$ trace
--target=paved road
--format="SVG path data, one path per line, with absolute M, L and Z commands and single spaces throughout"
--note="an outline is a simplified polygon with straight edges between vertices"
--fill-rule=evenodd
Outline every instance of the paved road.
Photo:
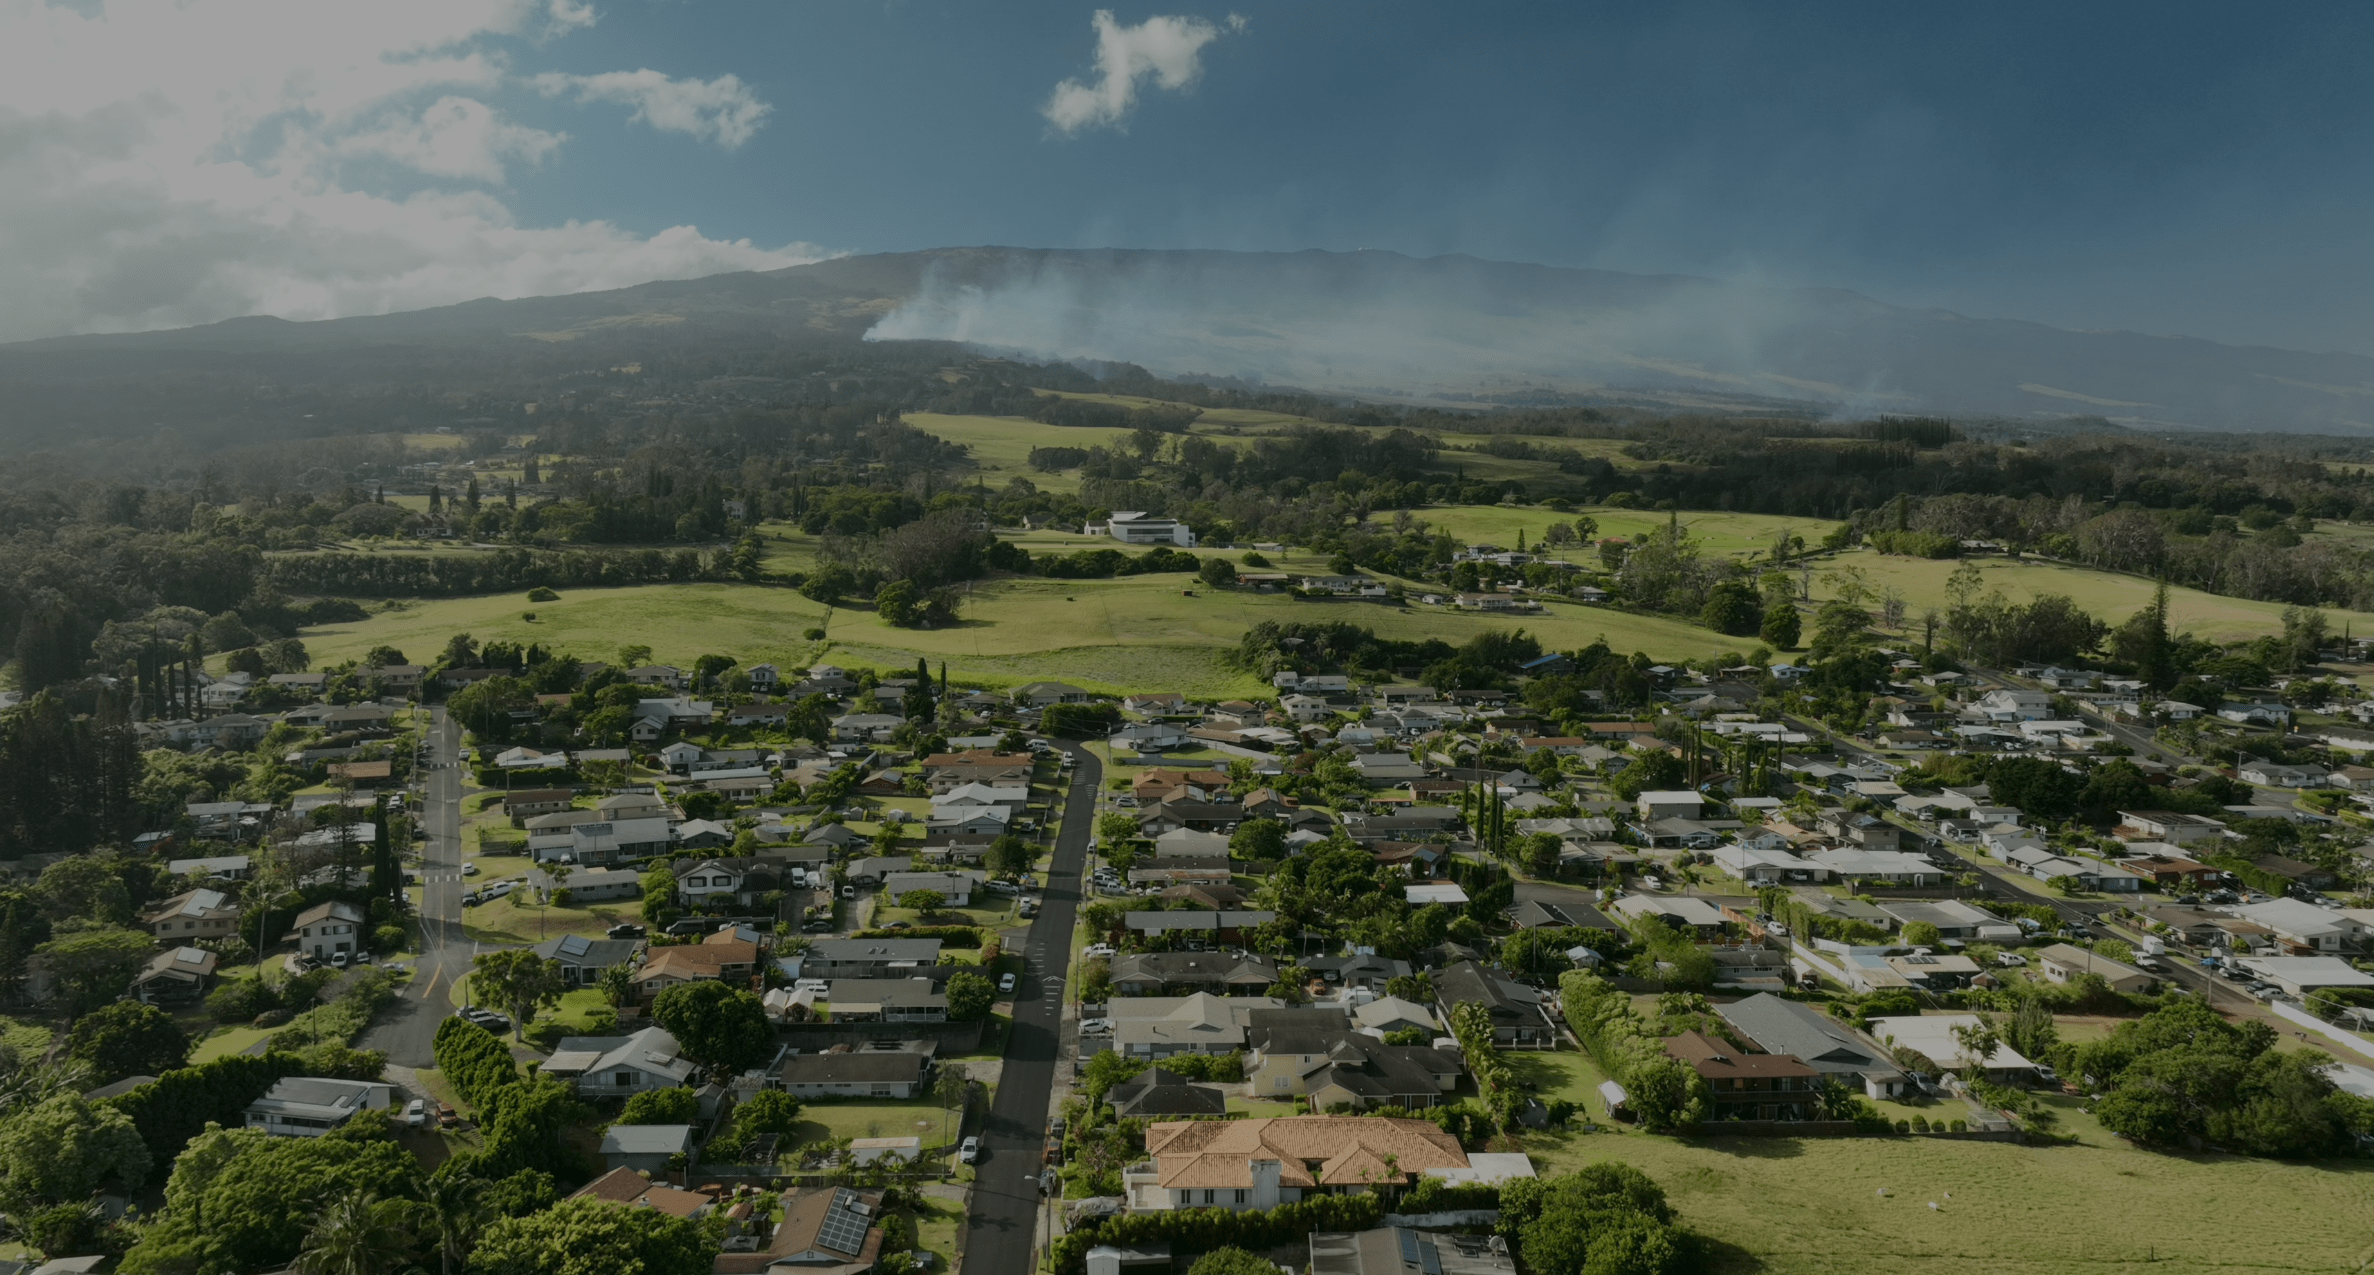
M 1075 760 L 1066 812 L 1047 877 L 1042 910 L 1030 927 L 1025 946 L 1026 967 L 1014 1001 L 1014 1025 L 1004 1057 L 1002 1075 L 983 1136 L 984 1155 L 978 1165 L 967 1226 L 965 1269 L 975 1275 L 1013 1275 L 1033 1269 L 1037 1213 L 1043 1207 L 1037 1184 L 1058 1057 L 1063 988 L 1102 772 L 1099 760 L 1078 744 L 1061 745 Z
M 424 894 L 420 915 L 424 947 L 413 978 L 400 1000 L 383 1012 L 362 1039 L 358 1047 L 385 1050 L 393 1064 L 414 1068 L 434 1066 L 433 1042 L 436 1029 L 454 1007 L 448 993 L 456 978 L 468 971 L 473 947 L 461 929 L 462 854 L 460 808 L 463 773 L 459 766 L 460 727 L 437 707 L 427 736 L 431 755 L 419 815 L 427 832 L 420 870 Z

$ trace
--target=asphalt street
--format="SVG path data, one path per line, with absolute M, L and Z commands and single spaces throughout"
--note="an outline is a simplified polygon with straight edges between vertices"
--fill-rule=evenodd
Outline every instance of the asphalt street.
M 419 816 L 427 833 L 418 872 L 423 886 L 420 920 L 423 948 L 413 978 L 398 1001 L 383 1012 L 359 1042 L 359 1047 L 386 1051 L 392 1064 L 409 1067 L 434 1066 L 433 1043 L 438 1026 L 454 1009 L 449 993 L 456 979 L 469 971 L 473 947 L 462 931 L 462 852 L 460 806 L 463 785 L 459 759 L 461 729 L 441 708 L 435 708 L 427 737 L 430 753 Z
M 1075 743 L 1060 745 L 1075 761 L 1063 824 L 1047 876 L 1041 911 L 1030 927 L 1025 944 L 1025 968 L 1013 1002 L 1013 1023 L 976 1170 L 967 1226 L 964 1268 L 976 1275 L 1011 1275 L 1033 1269 L 1037 1213 L 1043 1206 L 1038 1184 L 1058 1057 L 1065 976 L 1102 777 L 1100 760 Z

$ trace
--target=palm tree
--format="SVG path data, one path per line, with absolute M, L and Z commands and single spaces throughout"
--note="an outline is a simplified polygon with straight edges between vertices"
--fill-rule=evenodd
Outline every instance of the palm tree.
M 425 1200 L 430 1226 L 435 1236 L 442 1275 L 451 1275 L 465 1263 L 474 1240 L 489 1216 L 484 1180 L 462 1173 L 447 1173 L 432 1177 L 428 1182 Z
M 370 1191 L 355 1191 L 328 1204 L 310 1232 L 294 1267 L 302 1275 L 391 1275 L 410 1266 L 413 1252 L 406 1215 L 411 1203 L 400 1199 L 385 1199 Z

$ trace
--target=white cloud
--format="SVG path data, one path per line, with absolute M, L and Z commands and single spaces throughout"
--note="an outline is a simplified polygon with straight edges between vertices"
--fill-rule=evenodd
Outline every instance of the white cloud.
M 302 319 L 409 309 L 479 297 L 558 293 L 816 260 L 814 247 L 714 240 L 685 225 L 646 236 L 597 219 L 526 227 L 493 192 L 511 166 L 556 161 L 566 136 L 506 119 L 494 94 L 514 84 L 508 50 L 590 25 L 596 14 L 584 0 L 110 0 L 72 7 L 35 0 L 0 0 L 0 341 L 80 331 L 139 330 L 262 312 Z M 699 124 L 682 130 L 730 145 L 746 137 L 766 107 L 728 77 L 679 96 Z M 670 102 L 639 106 L 659 128 Z M 429 184 L 411 191 L 405 169 Z
M 644 69 L 587 75 L 542 74 L 531 82 L 548 97 L 574 92 L 579 102 L 606 102 L 633 106 L 635 119 L 661 131 L 686 133 L 712 142 L 726 149 L 736 149 L 750 138 L 772 107 L 759 99 L 736 76 L 728 74 L 709 81 L 674 79 L 658 71 Z
M 449 95 L 439 99 L 414 118 L 392 113 L 375 129 L 339 138 L 332 149 L 341 154 L 378 156 L 398 162 L 426 175 L 498 183 L 503 180 L 507 161 L 518 160 L 531 164 L 541 163 L 556 151 L 567 135 L 504 122 L 490 107 L 474 99 Z
M 1158 88 L 1175 91 L 1189 86 L 1200 76 L 1200 50 L 1224 32 L 1212 23 L 1196 17 L 1153 16 L 1134 26 L 1121 25 L 1110 10 L 1096 10 L 1091 21 L 1097 35 L 1096 80 L 1092 84 L 1069 78 L 1058 84 L 1040 111 L 1055 128 L 1069 135 L 1096 126 L 1122 127 L 1137 98 L 1141 81 L 1151 79 Z M 1233 13 L 1227 20 L 1228 31 L 1243 31 L 1247 20 Z

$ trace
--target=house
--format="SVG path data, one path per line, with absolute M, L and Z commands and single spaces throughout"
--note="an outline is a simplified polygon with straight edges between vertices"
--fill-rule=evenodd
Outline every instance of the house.
M 1626 894 L 1616 899 L 1610 906 L 1613 911 L 1626 918 L 1649 916 L 1661 918 L 1665 924 L 1688 930 L 1700 941 L 1711 941 L 1719 937 L 1728 921 L 1719 907 L 1700 897 L 1681 895 Z
M 689 819 L 675 828 L 675 843 L 677 848 L 696 850 L 730 846 L 736 838 L 735 830 L 717 821 L 701 819 Z
M 1403 1187 L 1420 1177 L 1469 1168 L 1471 1162 L 1456 1140 L 1432 1122 L 1410 1118 L 1310 1116 L 1227 1121 L 1157 1122 L 1146 1127 L 1145 1138 L 1151 1169 L 1126 1173 L 1124 1185 L 1132 1208 L 1151 1211 L 1195 1207 L 1262 1210 L 1324 1194 L 1364 1194 L 1381 1187 Z
M 526 819 L 570 809 L 574 799 L 574 791 L 566 788 L 528 789 L 508 794 L 503 799 L 503 809 L 513 827 L 524 827 Z
M 868 939 L 823 939 L 812 944 L 802 958 L 802 977 L 827 979 L 904 977 L 918 969 L 927 970 L 938 963 L 943 942 L 938 939 Z
M 630 963 L 643 946 L 638 939 L 591 939 L 577 935 L 567 935 L 534 946 L 531 950 L 540 958 L 558 962 L 563 983 L 572 988 L 597 987 L 604 971 L 614 966 Z
M 2045 977 L 2051 982 L 2067 984 L 2089 975 L 2100 977 L 2114 990 L 2122 993 L 2147 994 L 2155 989 L 2160 980 L 2155 976 L 2133 966 L 2066 943 L 2057 943 L 2037 950 L 2031 954 Z
M 219 939 L 237 936 L 241 910 L 224 892 L 208 888 L 200 888 L 173 896 L 143 914 L 141 923 L 163 944 L 188 944 L 200 939 Z
M 1179 1053 L 1226 1054 L 1245 1047 L 1248 1016 L 1256 1010 L 1281 1008 L 1283 1002 L 1267 996 L 1216 997 L 1205 992 L 1179 997 L 1119 997 L 1108 1003 L 1108 1013 L 1114 1024 L 1111 1048 L 1128 1057 L 1157 1059 Z
M 275 1081 L 263 1096 L 248 1104 L 244 1111 L 243 1127 L 260 1130 L 274 1136 L 319 1137 L 345 1125 L 358 1111 L 389 1109 L 393 1087 L 385 1083 L 308 1077 L 288 1077 Z
M 2196 815 L 2164 811 L 2119 811 L 2119 822 L 2112 835 L 2123 841 L 2163 842 L 2180 847 L 2202 841 L 2214 841 L 2222 838 L 2226 828 L 2219 821 Z
M 842 743 L 887 742 L 906 721 L 903 717 L 891 714 L 871 713 L 852 713 L 833 718 L 830 724 L 832 740 Z
M 1208 801 L 1227 790 L 1232 782 L 1226 773 L 1208 770 L 1183 771 L 1158 767 L 1149 767 L 1137 773 L 1131 780 L 1132 795 L 1141 803 L 1154 804 L 1172 800 Z
M 1359 988 L 1381 993 L 1391 979 L 1409 976 L 1413 971 L 1408 962 L 1375 954 L 1364 949 L 1356 949 L 1350 954 L 1304 958 L 1300 963 L 1314 976 L 1330 984 L 1348 988 Z
M 769 1069 L 768 1079 L 796 1097 L 864 1097 L 908 1099 L 926 1091 L 931 1070 L 931 1056 L 918 1052 L 865 1050 L 846 1053 L 807 1053 L 785 1056 Z
M 546 893 L 563 889 L 569 891 L 572 901 L 579 904 L 639 897 L 641 890 L 641 875 L 631 870 L 602 867 L 587 867 L 573 870 L 563 879 L 544 869 L 532 869 L 527 876 L 529 886 Z
M 1467 1068 L 1458 1052 L 1425 1046 L 1388 1045 L 1378 1036 L 1356 1031 L 1351 1016 L 1339 1009 L 1315 1007 L 1259 1012 L 1251 1015 L 1247 1030 L 1246 1091 L 1259 1100 L 1307 1099 L 1314 1112 L 1347 1106 L 1356 1110 L 1375 1106 L 1430 1107 L 1456 1089 Z
M 2154 883 L 2154 888 L 2164 891 L 2216 888 L 2223 880 L 2223 870 L 2170 853 L 2177 848 L 2168 843 L 2129 842 L 2128 851 L 2150 849 L 2154 852 L 2118 860 L 2118 867 Z
M 2322 908 L 2296 899 L 2280 898 L 2264 902 L 2239 906 L 2232 909 L 2233 914 L 2243 920 L 2266 927 L 2273 932 L 2288 954 L 2334 954 L 2358 948 L 2367 927 L 2342 912 Z
M 360 670 L 366 679 L 379 682 L 384 688 L 401 691 L 409 691 L 417 688 L 426 673 L 425 666 L 406 664 L 367 666 Z
M 1107 535 L 1126 544 L 1161 544 L 1192 548 L 1196 543 L 1194 534 L 1188 525 L 1177 520 L 1139 511 L 1114 511 L 1106 522 L 1085 524 L 1085 533 L 1091 535 Z
M 1827 869 L 1787 851 L 1759 849 L 1743 844 L 1717 846 L 1710 854 L 1714 864 L 1728 875 L 1755 886 L 1819 882 L 1827 879 Z
M 1898 928 L 1920 922 L 1933 925 L 1944 939 L 2006 943 L 2017 943 L 2022 937 L 2018 926 L 1982 909 L 1959 900 L 1922 901 L 1904 900 L 1885 900 L 1876 905 Z
M 729 726 L 779 728 L 787 726 L 791 709 L 790 705 L 771 703 L 731 704 L 726 711 L 726 722 Z
M 1107 1089 L 1106 1098 L 1121 1119 L 1175 1116 L 1218 1118 L 1226 1115 L 1227 1097 L 1220 1087 L 1194 1084 L 1158 1065 Z
M 1904 1092 L 1909 1079 L 1886 1051 L 1860 1036 L 1842 1022 L 1807 1005 L 1765 992 L 1716 1007 L 1716 1011 L 1736 1033 L 1766 1054 L 1791 1056 L 1816 1072 L 1857 1088 L 1870 1099 L 1891 1099 Z
M 678 1157 L 689 1158 L 693 1150 L 694 1126 L 687 1124 L 655 1125 L 632 1125 L 614 1124 L 604 1133 L 599 1150 L 606 1166 L 613 1170 L 622 1168 L 656 1176 L 665 1174 Z
M 1149 938 L 1178 933 L 1223 944 L 1242 945 L 1246 932 L 1276 920 L 1277 913 L 1265 910 L 1239 910 L 1217 911 L 1182 910 L 1178 911 L 1131 911 L 1124 916 L 1124 929 Z
M 1190 951 L 1126 954 L 1111 958 L 1110 984 L 1118 994 L 1131 996 L 1176 995 L 1199 992 L 1222 996 L 1257 995 L 1279 980 L 1279 967 L 1271 958 Z
M 1990 691 L 1975 702 L 1974 709 L 1989 721 L 2004 722 L 2043 720 L 2052 715 L 2051 696 L 2044 692 L 2003 688 Z
M 928 975 L 896 979 L 837 979 L 830 982 L 822 1002 L 828 1005 L 833 1022 L 943 1023 L 947 1021 L 947 998 Z
M 570 1195 L 569 1199 L 590 1198 L 631 1208 L 649 1208 L 677 1218 L 698 1218 L 707 1215 L 718 1203 L 713 1196 L 704 1192 L 684 1190 L 664 1183 L 655 1183 L 635 1170 L 623 1166 L 609 1171 Z
M 168 872 L 175 877 L 195 877 L 207 880 L 218 880 L 234 882 L 246 880 L 252 873 L 251 856 L 236 855 L 175 859 L 168 862 Z
M 1185 696 L 1175 692 L 1135 694 L 1124 699 L 1121 704 L 1126 711 L 1147 716 L 1156 716 L 1181 713 L 1187 710 L 1188 706 Z
M 1012 693 L 1013 702 L 1019 707 L 1040 708 L 1061 704 L 1083 704 L 1091 702 L 1093 695 L 1082 688 L 1061 682 L 1039 681 L 1025 684 L 1016 688 Z
M 679 1055 L 680 1046 L 671 1034 L 655 1025 L 624 1036 L 562 1038 L 538 1074 L 573 1083 L 583 1097 L 623 1097 L 644 1091 L 680 1087 L 694 1077 L 697 1068 Z
M 759 951 L 758 944 L 735 938 L 733 929 L 710 934 L 699 944 L 655 948 L 636 975 L 634 984 L 638 998 L 647 1002 L 669 987 L 691 982 L 712 981 L 742 982 L 754 974 Z
M 726 1251 L 714 1258 L 714 1275 L 859 1275 L 876 1270 L 882 1256 L 884 1193 L 831 1186 L 789 1188 L 781 1193 L 780 1217 L 765 1248 L 750 1252 Z
M 779 667 L 770 663 L 761 663 L 750 667 L 745 672 L 750 690 L 756 694 L 773 694 L 781 684 L 782 675 Z
M 1472 960 L 1447 967 L 1433 975 L 1439 1012 L 1448 1023 L 1453 1006 L 1469 1000 L 1484 1005 L 1491 1017 L 1496 1045 L 1503 1048 L 1555 1048 L 1559 1036 L 1542 1011 L 1540 993 Z
M 563 827 L 538 829 L 530 822 L 529 853 L 537 862 L 567 861 L 586 866 L 609 866 L 664 854 L 674 849 L 673 830 L 664 814 L 645 817 L 601 819 L 572 822 Z M 564 812 L 544 819 L 567 818 L 570 812 Z
M 2330 889 L 2339 883 L 2338 875 L 2323 868 L 2281 855 L 2266 854 L 2255 857 L 2251 862 L 2258 870 L 2291 881 L 2294 885 L 2312 890 Z
M 1970 1013 L 1921 1016 L 1876 1017 L 1869 1020 L 1871 1035 L 1882 1043 L 1904 1046 L 1927 1058 L 1942 1071 L 1963 1072 L 1974 1062 L 1955 1035 L 1955 1029 L 1972 1030 L 1982 1026 L 1979 1016 Z M 1990 1077 L 2000 1080 L 2033 1078 L 2037 1065 L 2005 1044 L 1998 1043 L 1983 1061 L 1983 1068 Z
M 299 913 L 295 919 L 291 930 L 282 936 L 282 941 L 296 941 L 300 952 L 325 961 L 338 953 L 351 953 L 363 949 L 362 934 L 367 919 L 361 910 L 347 903 L 333 901 L 315 905 Z
M 1492 1247 L 1472 1238 L 1432 1233 L 1400 1226 L 1382 1226 L 1359 1232 L 1313 1232 L 1309 1235 L 1307 1264 L 1302 1268 L 1310 1275 L 1483 1275 L 1516 1275 L 1515 1262 L 1506 1245 Z M 1497 1153 L 1474 1153 L 1470 1162 L 1498 1159 Z M 1091 1269 L 1090 1275 L 1119 1275 L 1123 1272 L 1098 1272 Z
M 1744 1053 L 1693 1030 L 1665 1040 L 1665 1053 L 1688 1064 L 1707 1084 L 1710 1120 L 1796 1121 L 1811 1118 L 1818 1104 L 1817 1088 L 1821 1072 L 1791 1054 Z
M 1398 786 L 1426 776 L 1426 769 L 1401 753 L 1363 753 L 1352 758 L 1352 767 L 1367 785 L 1380 788 Z
M 993 838 L 1006 833 L 1013 820 L 1013 811 L 1008 807 L 991 805 L 934 807 L 923 822 L 926 837 L 951 836 L 980 836 Z
M 1153 837 L 1181 828 L 1205 832 L 1231 833 L 1247 818 L 1244 808 L 1238 804 L 1174 800 L 1140 810 L 1138 817 L 1141 835 Z
M 2374 977 L 2356 969 L 2349 961 L 2336 956 L 2281 956 L 2277 957 L 2243 957 L 2237 962 L 2245 969 L 2273 983 L 2287 995 L 2298 998 L 2315 991 L 2331 988 L 2374 988 Z
M 1011 813 L 1018 814 L 1030 803 L 1030 792 L 1027 784 L 997 785 L 970 783 L 952 787 L 945 792 L 933 794 L 932 803 L 934 809 L 991 806 L 1003 807 Z
M 729 898 L 744 904 L 753 902 L 758 895 L 779 888 L 779 875 L 773 863 L 754 857 L 707 858 L 676 871 L 677 892 L 688 906 L 716 898 Z
M 1645 821 L 1673 818 L 1693 820 L 1698 818 L 1703 807 L 1703 799 L 1698 792 L 1685 790 L 1642 791 L 1636 803 L 1639 818 Z
M 1866 851 L 1891 852 L 1899 850 L 1901 830 L 1895 825 L 1875 815 L 1841 809 L 1824 811 L 1817 822 L 1822 831 L 1835 839 Z
M 2265 787 L 2298 789 L 2320 786 L 2325 780 L 2328 773 L 2324 768 L 2295 766 L 2258 759 L 2250 759 L 2241 764 L 2238 775 L 2244 782 Z
M 973 894 L 982 889 L 987 874 L 972 871 L 922 872 L 887 872 L 882 879 L 882 893 L 889 899 L 898 900 L 915 891 L 931 891 L 941 894 L 945 906 L 958 907 L 969 906 Z
M 132 995 L 143 1004 L 180 1005 L 199 1000 L 204 996 L 216 972 L 219 958 L 216 953 L 191 946 L 177 946 L 150 959 L 132 982 Z
M 1903 984 L 1935 991 L 1951 991 L 1967 986 L 1971 978 L 1983 970 L 1972 958 L 1959 955 L 1914 953 L 1910 955 L 1889 955 L 1883 958 L 1885 966 L 1894 973 Z
M 1892 851 L 1875 851 L 1841 848 L 1815 852 L 1805 857 L 1829 872 L 1833 878 L 1845 883 L 1888 882 L 1917 887 L 1943 885 L 1949 874 L 1921 856 Z

